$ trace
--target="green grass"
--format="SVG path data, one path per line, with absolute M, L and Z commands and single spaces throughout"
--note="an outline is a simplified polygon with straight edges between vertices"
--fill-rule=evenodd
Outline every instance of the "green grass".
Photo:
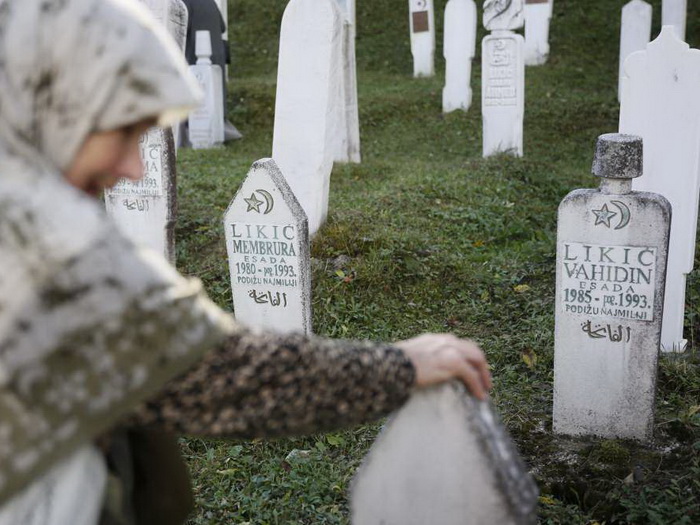
M 566 439 L 551 433 L 555 235 L 557 203 L 572 189 L 597 185 L 589 173 L 596 136 L 617 130 L 617 55 L 621 1 L 556 0 L 551 32 L 552 53 L 547 66 L 526 69 L 525 158 L 481 158 L 480 57 L 475 58 L 473 74 L 474 104 L 468 113 L 441 114 L 441 93 L 444 74 L 440 43 L 444 0 L 434 0 L 438 25 L 437 76 L 431 79 L 413 80 L 405 2 L 378 0 L 358 4 L 358 70 L 363 164 L 334 166 L 328 223 L 313 241 L 313 331 L 325 336 L 393 340 L 426 331 L 449 331 L 478 340 L 487 353 L 495 376 L 494 400 L 541 486 L 540 523 L 691 524 L 700 520 L 700 275 L 690 275 L 686 326 L 691 348 L 685 356 L 661 358 L 655 441 L 649 447 L 619 440 Z M 192 470 L 198 508 L 190 524 L 348 523 L 346 493 L 349 480 L 379 428 L 374 424 L 337 434 L 285 440 L 245 442 L 183 439 L 182 445 Z M 183 272 L 201 277 L 215 302 L 230 310 L 231 296 L 221 220 L 227 206 L 254 160 L 270 155 L 274 112 L 277 39 L 284 1 L 238 0 L 231 2 L 233 79 L 229 87 L 230 117 L 246 138 L 217 151 L 181 151 L 179 162 L 178 266 Z M 690 2 L 687 40 L 700 46 L 700 4 Z M 654 9 L 657 33 L 661 1 L 654 0 Z

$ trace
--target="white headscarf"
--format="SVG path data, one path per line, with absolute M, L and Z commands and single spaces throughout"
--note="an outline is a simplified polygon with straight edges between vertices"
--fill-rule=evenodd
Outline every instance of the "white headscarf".
M 106 429 L 137 402 L 157 391 L 166 381 L 193 364 L 201 354 L 233 329 L 232 320 L 202 295 L 199 281 L 183 279 L 159 256 L 136 247 L 118 233 L 98 202 L 67 184 L 61 176 L 90 132 L 113 129 L 155 116 L 165 124 L 197 103 L 198 90 L 175 46 L 151 15 L 133 0 L 0 0 L 0 503 L 61 457 Z

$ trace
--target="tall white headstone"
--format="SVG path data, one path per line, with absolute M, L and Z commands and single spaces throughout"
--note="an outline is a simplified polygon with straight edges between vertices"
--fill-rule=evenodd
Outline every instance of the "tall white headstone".
M 524 82 L 524 40 L 522 36 L 511 31 L 522 27 L 524 20 L 523 0 L 487 0 L 484 4 L 483 22 L 486 29 L 493 32 L 482 40 L 482 106 L 483 128 L 483 156 L 487 157 L 499 153 L 507 153 L 517 156 L 523 156 Z
M 557 242 L 553 427 L 556 433 L 648 440 L 652 437 L 655 400 L 658 352 L 660 343 L 665 273 L 672 207 L 662 195 L 631 191 L 632 179 L 642 174 L 642 139 L 631 135 L 609 134 L 599 137 L 592 173 L 602 177 L 600 189 L 576 190 L 565 197 L 559 208 Z
M 652 18 L 652 6 L 643 0 L 631 0 L 622 9 L 620 41 L 620 56 L 618 90 L 618 100 L 621 100 L 622 82 L 624 71 L 624 62 L 629 55 L 635 51 L 644 50 L 651 38 Z
M 248 326 L 280 332 L 311 332 L 310 287 L 310 264 L 308 222 L 306 216 L 282 174 L 272 159 L 263 159 L 254 163 L 248 175 L 232 201 L 225 215 L 224 224 L 233 295 L 234 312 L 237 319 Z
M 197 63 L 188 67 L 197 80 L 204 94 L 204 98 L 199 107 L 190 113 L 188 130 L 190 143 L 194 149 L 205 149 L 222 145 L 224 140 L 223 89 L 222 72 L 220 66 L 213 64 L 211 60 L 212 50 L 211 36 L 209 31 L 196 31 L 195 47 L 197 58 Z
M 414 77 L 429 77 L 434 75 L 435 33 L 434 11 L 433 0 L 409 0 L 409 21 L 411 44 L 411 50 L 414 62 Z
M 356 38 L 355 15 L 355 0 L 337 0 L 343 16 L 342 55 L 343 64 L 342 79 L 340 86 L 340 95 L 341 99 L 338 105 L 339 114 L 338 121 L 338 147 L 333 160 L 344 163 L 357 163 L 361 162 L 360 146 L 359 111 L 357 91 L 356 60 L 355 42 Z
M 353 480 L 351 492 L 352 525 L 525 525 L 536 522 L 537 488 L 508 436 L 487 402 L 476 401 L 467 394 L 461 384 L 447 384 L 414 393 L 406 404 L 390 418 Z
M 336 0 L 291 0 L 284 12 L 281 29 L 272 157 L 276 161 L 308 217 L 311 236 L 321 227 L 327 215 L 330 177 L 338 142 L 337 116 L 343 63 L 342 56 L 342 16 Z
M 672 25 L 679 39 L 685 41 L 686 33 L 687 0 L 663 0 L 662 5 L 662 26 Z
M 524 54 L 525 64 L 529 66 L 540 65 L 546 63 L 549 53 L 550 48 L 549 41 L 549 29 L 552 16 L 553 6 L 553 0 L 525 0 L 525 50 Z
M 114 187 L 105 191 L 105 202 L 107 211 L 125 235 L 165 256 L 170 262 L 174 264 L 174 233 L 176 210 L 175 154 L 171 129 L 153 128 L 141 138 L 140 147 L 144 170 L 144 177 L 136 182 L 122 178 Z
M 673 205 L 673 219 L 670 243 L 661 345 L 664 351 L 681 351 L 687 346 L 683 334 L 686 282 L 686 276 L 693 269 L 700 188 L 700 77 L 700 51 L 692 49 L 678 38 L 671 26 L 664 26 L 659 37 L 650 43 L 645 50 L 631 54 L 625 62 L 620 117 L 620 132 L 642 136 L 644 140 L 644 176 L 634 182 L 634 190 L 662 193 Z
M 443 52 L 446 63 L 445 76 L 445 86 L 443 90 L 443 112 L 447 113 L 459 109 L 467 111 L 472 103 L 471 75 L 472 61 L 475 54 L 477 15 L 475 0 L 449 0 L 445 9 L 444 48 Z

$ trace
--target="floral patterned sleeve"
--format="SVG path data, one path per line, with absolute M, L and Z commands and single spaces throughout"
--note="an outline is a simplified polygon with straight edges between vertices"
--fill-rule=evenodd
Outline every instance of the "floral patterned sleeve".
M 215 437 L 274 437 L 313 433 L 352 425 L 377 419 L 401 406 L 408 397 L 415 380 L 415 368 L 402 351 L 392 346 L 368 342 L 333 340 L 311 336 L 259 334 L 247 332 L 232 336 L 221 346 L 208 354 L 196 368 L 170 384 L 158 398 L 141 406 L 129 423 L 143 425 L 155 424 L 178 433 Z

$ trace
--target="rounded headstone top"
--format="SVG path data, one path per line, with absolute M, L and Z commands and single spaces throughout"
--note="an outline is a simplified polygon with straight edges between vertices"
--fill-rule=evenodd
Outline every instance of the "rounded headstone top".
M 643 143 L 642 138 L 638 136 L 616 133 L 610 133 L 598 136 L 592 170 L 593 175 L 606 178 L 629 179 L 641 176 L 643 172 Z

